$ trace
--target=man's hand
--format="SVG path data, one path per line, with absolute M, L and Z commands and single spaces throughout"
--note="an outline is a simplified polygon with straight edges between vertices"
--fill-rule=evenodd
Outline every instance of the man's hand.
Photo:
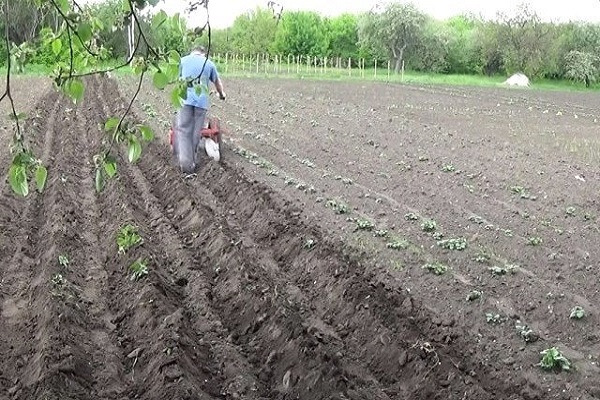
M 223 102 L 226 98 L 225 92 L 220 92 L 219 95 L 220 100 L 223 100 Z

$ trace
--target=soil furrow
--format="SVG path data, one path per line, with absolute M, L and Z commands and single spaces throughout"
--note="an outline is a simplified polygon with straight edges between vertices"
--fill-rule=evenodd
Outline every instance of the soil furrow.
M 0 381 L 4 384 L 3 390 L 13 397 L 22 389 L 25 380 L 32 380 L 23 373 L 29 362 L 37 368 L 42 368 L 38 359 L 34 360 L 36 340 L 28 343 L 28 338 L 35 338 L 36 327 L 32 319 L 42 299 L 37 299 L 32 290 L 35 286 L 31 283 L 38 282 L 38 272 L 34 267 L 37 255 L 35 251 L 37 235 L 40 226 L 38 217 L 41 213 L 45 193 L 41 195 L 34 194 L 26 199 L 16 198 L 10 191 L 10 187 L 4 187 L 2 196 L 10 207 L 6 220 L 7 227 L 6 236 L 10 244 L 3 250 L 2 259 L 3 268 L 0 272 L 0 293 L 2 297 L 0 320 L 0 358 L 2 363 L 0 367 Z M 60 105 L 57 93 L 48 93 L 34 107 L 39 110 L 39 118 L 35 117 L 27 121 L 26 126 L 32 126 L 30 139 L 32 148 L 38 154 L 42 151 L 41 158 L 45 165 L 51 168 L 53 164 L 49 151 L 53 146 L 55 125 Z
M 86 97 L 77 110 L 77 157 L 82 161 L 77 167 L 78 196 L 82 205 L 78 213 L 81 218 L 81 246 L 74 260 L 75 265 L 83 267 L 74 279 L 81 288 L 81 297 L 86 300 L 89 322 L 88 328 L 91 341 L 95 345 L 94 364 L 94 390 L 99 398 L 121 398 L 128 388 L 130 383 L 125 377 L 123 349 L 119 347 L 113 321 L 115 316 L 108 306 L 109 289 L 107 287 L 109 276 L 104 262 L 108 257 L 108 248 L 102 245 L 100 226 L 101 211 L 95 189 L 92 150 L 100 151 L 100 136 L 90 131 L 88 126 L 92 120 L 89 118 L 97 104 L 94 98 Z M 93 91 L 93 79 L 87 79 L 85 84 Z
M 91 399 L 91 361 L 87 356 L 85 324 L 80 323 L 85 319 L 84 305 L 80 298 L 78 288 L 65 279 L 60 270 L 59 263 L 66 267 L 66 260 L 58 258 L 64 253 L 77 247 L 76 237 L 70 235 L 77 224 L 76 211 L 79 207 L 73 187 L 75 179 L 70 173 L 70 162 L 75 146 L 75 139 L 69 136 L 60 139 L 60 147 L 57 136 L 63 129 L 70 130 L 73 125 L 73 113 L 67 100 L 61 97 L 57 101 L 46 130 L 42 157 L 52 174 L 31 217 L 35 225 L 30 226 L 31 244 L 25 251 L 31 261 L 20 267 L 29 272 L 27 278 L 21 274 L 27 295 L 27 316 L 24 315 L 28 329 L 16 351 L 19 357 L 17 364 L 19 378 L 14 390 L 16 395 L 24 397 L 66 398 Z M 39 107 L 53 107 L 49 103 Z
M 134 397 L 204 399 L 223 398 L 221 372 L 212 355 L 213 343 L 194 331 L 191 320 L 197 316 L 184 307 L 185 295 L 180 282 L 175 282 L 171 273 L 181 265 L 177 250 L 165 247 L 166 242 L 161 239 L 160 228 L 150 206 L 151 198 L 126 194 L 133 188 L 124 159 L 119 157 L 119 179 L 109 181 L 108 186 L 100 196 L 100 207 L 103 211 L 101 228 L 105 233 L 101 244 L 107 251 L 106 264 L 109 271 L 109 307 L 115 314 L 113 321 L 118 342 L 123 351 L 123 365 L 127 379 L 132 382 L 125 395 L 130 398 Z M 137 227 L 144 242 L 119 255 L 115 240 L 119 229 L 127 224 Z M 131 279 L 130 266 L 137 260 L 144 262 L 148 268 L 148 274 L 137 280 Z M 107 116 L 101 101 L 89 112 L 86 120 L 103 123 Z M 102 84 L 94 80 L 93 89 L 104 96 L 112 95 L 103 91 Z

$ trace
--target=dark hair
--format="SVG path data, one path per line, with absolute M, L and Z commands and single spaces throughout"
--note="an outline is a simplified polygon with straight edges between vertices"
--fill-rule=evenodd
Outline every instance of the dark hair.
M 192 51 L 195 51 L 200 52 L 204 54 L 206 54 L 206 50 L 204 46 L 200 45 L 197 45 L 193 47 Z

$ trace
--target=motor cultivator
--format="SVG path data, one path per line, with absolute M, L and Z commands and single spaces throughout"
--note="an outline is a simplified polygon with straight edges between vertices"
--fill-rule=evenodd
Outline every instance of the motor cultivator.
M 222 162 L 223 159 L 222 154 L 223 150 L 222 137 L 223 133 L 220 124 L 220 120 L 215 117 L 207 117 L 204 128 L 198 133 L 200 136 L 199 147 L 203 146 L 206 153 L 209 157 L 218 162 Z M 169 140 L 171 152 L 173 152 L 175 129 L 172 126 L 169 131 Z

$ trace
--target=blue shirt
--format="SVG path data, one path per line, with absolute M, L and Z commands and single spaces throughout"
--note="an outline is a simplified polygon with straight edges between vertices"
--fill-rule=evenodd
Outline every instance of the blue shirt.
M 210 60 L 206 60 L 206 57 L 201 55 L 192 53 L 181 58 L 180 63 L 180 77 L 184 79 L 192 78 L 193 79 L 198 77 L 202 71 L 201 82 L 203 86 L 208 87 L 209 85 L 209 81 L 215 83 L 218 78 L 218 74 L 215 64 Z M 208 110 L 210 105 L 208 93 L 204 92 L 199 95 L 196 87 L 188 87 L 187 94 L 187 98 L 184 100 L 184 104 L 202 108 Z M 203 73 L 202 69 L 205 62 L 206 61 Z

